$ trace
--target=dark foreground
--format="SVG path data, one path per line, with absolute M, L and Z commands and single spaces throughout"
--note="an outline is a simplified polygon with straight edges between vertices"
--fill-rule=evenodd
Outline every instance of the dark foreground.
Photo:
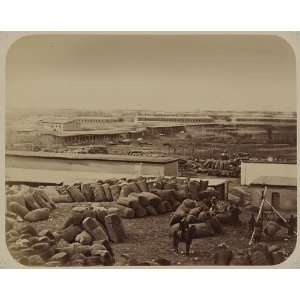
M 240 226 L 224 226 L 224 234 L 216 236 L 199 239 L 195 239 L 192 244 L 190 257 L 186 257 L 183 253 L 177 254 L 172 250 L 172 241 L 168 235 L 169 227 L 168 223 L 170 214 L 156 216 L 137 219 L 123 219 L 124 226 L 128 237 L 127 242 L 112 245 L 115 254 L 116 266 L 128 265 L 129 260 L 131 265 L 138 263 L 151 262 L 158 259 L 165 259 L 171 262 L 172 266 L 206 266 L 213 265 L 213 257 L 217 245 L 221 243 L 226 243 L 233 252 L 243 249 L 247 249 L 249 240 L 247 227 L 246 225 L 249 215 L 246 211 L 241 216 L 243 224 Z M 64 204 L 52 211 L 49 219 L 45 221 L 41 221 L 34 224 L 37 230 L 48 229 L 52 231 L 58 231 L 61 227 L 66 217 L 71 210 L 72 204 Z M 277 245 L 283 248 L 289 255 L 293 252 L 296 242 L 296 237 L 290 239 L 286 239 L 286 231 L 284 230 L 273 241 L 263 239 L 269 245 Z M 180 250 L 184 251 L 184 245 L 180 244 Z

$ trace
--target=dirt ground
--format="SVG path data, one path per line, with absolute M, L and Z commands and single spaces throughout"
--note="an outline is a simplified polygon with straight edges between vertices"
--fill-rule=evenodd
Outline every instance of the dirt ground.
M 134 259 L 140 262 L 151 261 L 155 259 L 161 258 L 170 260 L 172 265 L 179 266 L 199 266 L 212 265 L 212 258 L 217 245 L 224 242 L 234 251 L 248 248 L 249 237 L 246 224 L 249 217 L 249 212 L 242 212 L 241 219 L 243 223 L 241 226 L 228 226 L 224 227 L 224 234 L 216 236 L 194 240 L 191 249 L 191 253 L 189 257 L 179 254 L 174 253 L 172 246 L 172 242 L 168 235 L 169 227 L 168 223 L 170 216 L 169 212 L 168 214 L 152 217 L 148 217 L 137 219 L 122 219 L 128 238 L 126 242 L 118 244 L 112 244 L 116 259 L 116 266 L 124 264 L 124 259 L 121 254 L 128 255 L 130 259 Z M 52 211 L 49 220 L 37 222 L 33 225 L 39 230 L 48 229 L 56 231 L 60 229 L 66 217 L 74 204 L 60 204 L 58 208 Z M 290 254 L 292 253 L 296 242 L 296 238 L 286 240 L 281 237 L 286 236 L 286 230 L 283 230 L 279 239 L 274 241 L 266 241 L 267 244 L 272 245 L 276 244 L 281 246 Z M 180 250 L 184 250 L 184 246 L 182 243 Z

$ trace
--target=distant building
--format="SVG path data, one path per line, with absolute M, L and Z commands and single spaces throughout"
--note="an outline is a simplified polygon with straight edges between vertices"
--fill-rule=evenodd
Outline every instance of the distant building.
M 62 119 L 54 118 L 56 119 L 42 120 L 41 119 L 40 123 L 45 131 L 49 131 L 62 132 L 67 131 L 80 130 L 80 123 L 78 120 L 68 119 Z
M 137 122 L 158 122 L 187 123 L 204 123 L 213 122 L 214 120 L 213 118 L 206 116 L 197 116 L 199 117 L 192 116 L 194 117 L 186 116 L 179 117 L 177 116 L 158 116 L 154 115 L 150 116 L 148 115 L 146 116 L 137 116 L 135 120 Z
M 241 185 L 249 185 L 255 180 L 259 177 L 271 176 L 275 176 L 293 178 L 297 178 L 297 163 L 285 163 L 261 161 L 246 161 L 241 163 Z
M 110 124 L 121 122 L 123 122 L 123 119 L 119 117 L 80 117 L 75 120 L 79 122 L 82 129 L 86 128 L 87 129 L 91 128 L 94 129 L 99 129 L 103 128 L 103 126 Z
M 252 204 L 258 206 L 260 205 L 261 201 L 262 192 L 266 186 L 267 190 L 265 198 L 275 209 L 282 210 L 297 210 L 297 177 L 269 176 L 261 176 L 250 182 L 249 188 L 251 196 Z M 266 202 L 264 208 L 271 208 Z

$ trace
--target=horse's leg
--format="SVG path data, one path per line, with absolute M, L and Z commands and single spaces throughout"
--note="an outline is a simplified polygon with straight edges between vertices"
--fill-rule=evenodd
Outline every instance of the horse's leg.
M 178 252 L 178 248 L 179 240 L 176 232 L 173 236 L 173 249 L 174 249 L 177 254 Z

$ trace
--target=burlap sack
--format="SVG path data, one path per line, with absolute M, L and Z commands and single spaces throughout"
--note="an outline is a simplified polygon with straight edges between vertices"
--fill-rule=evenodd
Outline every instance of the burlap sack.
M 161 203 L 164 207 L 166 212 L 172 212 L 173 210 L 172 206 L 169 201 L 162 201 Z
M 135 213 L 135 217 L 140 218 L 145 217 L 147 214 L 147 212 L 144 207 L 142 207 L 138 202 L 134 209 Z
M 129 197 L 133 197 L 137 199 L 138 199 L 139 202 L 141 206 L 145 207 L 149 205 L 150 205 L 149 201 L 150 200 L 141 193 L 137 193 L 133 192 L 135 193 L 131 193 L 130 192 Z
M 230 262 L 230 265 L 237 266 L 246 266 L 251 265 L 250 259 L 248 253 L 247 254 L 245 250 L 244 252 L 241 252 L 233 254 L 233 256 Z
M 92 243 L 92 237 L 89 233 L 84 230 L 82 232 L 77 235 L 76 234 L 75 241 L 80 243 L 84 245 L 88 245 Z
M 113 185 L 111 185 L 110 188 L 113 200 L 113 201 L 117 201 L 120 195 L 121 189 L 121 187 L 117 184 Z
M 16 202 L 12 202 L 9 204 L 9 208 L 10 210 L 23 218 L 26 216 L 29 211 L 25 206 L 23 206 L 20 204 Z
M 38 205 L 42 208 L 47 208 L 51 210 L 53 208 L 50 203 L 51 202 L 49 202 L 43 197 L 41 192 L 39 190 L 35 190 L 33 193 L 33 197 Z
M 201 207 L 196 207 L 192 209 L 189 211 L 189 214 L 197 217 L 202 210 Z
M 151 216 L 157 216 L 158 214 L 158 213 L 152 205 L 149 205 L 145 207 L 146 210 L 148 215 Z
M 182 203 L 182 204 L 185 208 L 189 208 L 190 210 L 196 207 L 196 202 L 193 200 L 189 199 L 185 199 Z
M 196 216 L 189 214 L 188 214 L 186 218 L 186 221 L 190 224 L 194 224 L 199 222 L 198 218 Z
M 196 181 L 190 181 L 188 185 L 189 190 L 191 197 L 192 201 L 193 200 L 199 201 L 200 200 L 199 196 L 200 188 L 200 183 Z
M 205 223 L 199 223 L 197 224 L 193 224 L 193 225 L 195 228 L 193 236 L 193 238 L 200 238 L 212 236 L 214 235 L 214 232 L 212 228 L 209 224 Z
M 28 193 L 24 196 L 25 200 L 26 208 L 29 210 L 34 210 L 40 208 L 41 208 L 39 204 L 36 201 L 33 196 L 33 195 L 32 191 L 31 193 Z
M 270 237 L 274 237 L 276 234 L 281 228 L 279 224 L 273 221 L 269 221 L 266 225 L 264 229 L 264 233 L 268 236 Z
M 94 202 L 95 200 L 93 189 L 91 187 L 89 183 L 83 183 L 85 184 L 81 184 L 81 191 L 84 196 L 88 202 Z
M 155 206 L 156 211 L 157 209 L 158 214 L 163 214 L 167 212 L 166 209 L 166 208 L 161 201 L 159 204 Z
M 67 188 L 67 191 L 72 199 L 73 199 L 74 202 L 86 202 L 86 198 L 85 197 L 81 192 L 76 186 L 71 186 Z
M 127 185 L 129 184 L 126 184 L 122 185 L 120 193 L 120 197 L 128 197 L 129 194 L 133 192 L 129 186 Z
M 173 193 L 177 201 L 182 202 L 183 200 L 188 198 L 188 193 L 184 190 L 177 190 L 179 191 L 174 191 Z
M 118 243 L 123 242 L 126 238 L 126 236 L 124 228 L 122 222 L 120 218 L 117 214 L 110 214 L 105 217 L 105 224 L 107 229 L 108 235 L 110 240 L 116 243 Z
M 95 188 L 94 189 L 94 194 L 95 202 L 106 202 L 107 200 L 104 188 L 103 187 L 101 184 L 96 184 Z
M 50 212 L 48 208 L 41 208 L 39 209 L 38 209 L 28 212 L 24 217 L 25 220 L 30 222 L 34 222 L 48 219 L 50 214 Z
M 199 192 L 204 191 L 208 188 L 208 182 L 209 184 L 208 180 L 200 180 L 200 187 Z
M 137 183 L 136 183 L 141 191 L 144 192 L 149 192 L 149 187 L 146 180 L 142 180 L 144 181 L 137 181 Z
M 223 233 L 223 227 L 220 221 L 215 217 L 210 217 L 210 219 L 206 221 L 212 228 L 215 234 L 219 234 Z
M 119 205 L 115 206 L 119 209 L 120 216 L 123 218 L 127 218 L 130 219 L 135 217 L 135 211 L 131 208 L 121 205 Z
M 99 221 L 98 221 L 94 218 L 87 217 L 89 218 L 85 218 L 82 223 L 82 227 L 96 240 L 99 240 L 108 239 L 108 237 L 104 228 Z
M 108 183 L 104 183 L 106 184 L 103 184 L 104 191 L 105 193 L 106 199 L 108 202 L 112 202 L 113 200 L 111 191 L 110 186 Z
M 70 196 L 69 194 L 61 194 L 63 195 L 56 196 L 52 198 L 53 202 L 56 203 L 72 203 L 73 201 L 73 200 Z
M 205 222 L 210 219 L 211 216 L 210 216 L 209 212 L 205 211 L 203 211 L 198 214 L 198 218 L 199 222 Z

